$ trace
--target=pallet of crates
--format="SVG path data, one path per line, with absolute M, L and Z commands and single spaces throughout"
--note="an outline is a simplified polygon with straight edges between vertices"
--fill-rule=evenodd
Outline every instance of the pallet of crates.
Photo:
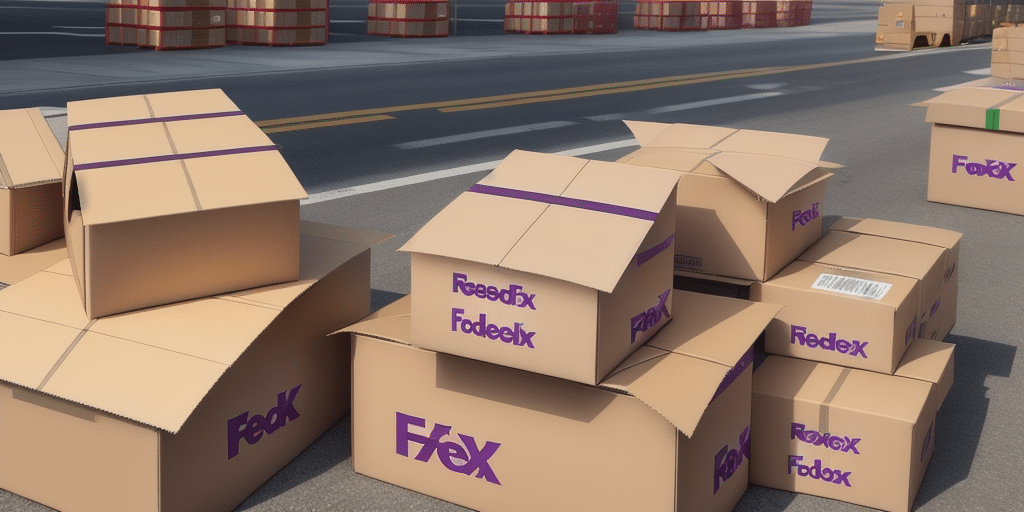
M 730 30 L 742 28 L 742 2 L 737 0 L 727 0 L 710 2 L 709 9 L 709 30 Z
M 636 15 L 634 19 L 634 26 L 638 29 L 673 31 L 696 30 L 709 30 L 710 1 L 690 0 L 663 1 L 655 0 L 637 0 Z
M 137 44 L 141 47 L 159 50 L 178 49 L 194 49 L 220 47 L 226 44 L 225 34 L 226 20 L 226 0 L 138 0 L 138 19 Z
M 768 28 L 777 26 L 777 0 L 754 0 L 752 1 L 743 1 L 741 14 L 742 18 L 741 28 Z
M 513 0 L 506 3 L 505 10 L 505 32 L 510 33 L 537 34 L 569 34 L 575 31 L 575 3 L 568 1 L 534 2 Z
M 139 0 L 112 0 L 105 5 L 105 41 L 107 45 L 137 45 L 137 40 L 139 26 L 138 21 L 138 6 Z
M 329 6 L 327 0 L 228 0 L 227 42 L 235 44 L 278 46 L 311 45 L 325 45 L 329 36 Z
M 413 1 L 399 0 L 370 0 L 367 21 L 367 34 L 372 35 L 380 35 L 398 37 L 447 37 L 449 30 L 449 21 L 448 17 L 449 5 L 448 0 L 419 0 Z
M 809 25 L 811 16 L 812 4 L 812 0 L 778 0 L 776 8 L 777 13 L 776 20 L 776 26 L 781 27 L 788 27 Z
M 574 24 L 573 32 L 579 34 L 600 34 L 617 33 L 618 9 L 618 0 L 612 1 L 578 2 L 573 4 L 574 12 L 573 20 Z

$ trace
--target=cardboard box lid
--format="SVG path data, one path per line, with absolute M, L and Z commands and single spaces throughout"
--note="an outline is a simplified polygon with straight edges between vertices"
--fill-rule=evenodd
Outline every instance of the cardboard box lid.
M 303 257 L 298 281 L 107 317 L 92 321 L 85 316 L 67 260 L 0 291 L 0 324 L 5 327 L 0 340 L 0 379 L 175 433 L 217 381 L 284 308 L 332 270 L 368 247 L 367 240 L 383 240 L 386 236 L 370 236 L 359 230 L 304 223 L 301 240 Z
M 919 104 L 927 107 L 926 122 L 961 126 L 983 129 L 1007 131 L 1024 133 L 1024 91 L 997 87 L 961 87 L 944 92 L 938 96 Z
M 937 263 L 942 265 L 939 272 L 944 271 L 945 261 L 944 249 L 928 244 L 921 244 L 905 240 L 846 231 L 830 230 L 821 239 L 798 256 L 799 260 L 833 266 L 915 278 L 924 281 L 930 271 Z
M 68 146 L 78 187 L 84 225 L 92 225 L 195 211 L 307 198 L 305 191 L 271 140 L 219 89 L 211 89 L 69 102 L 67 109 L 69 128 Z
M 695 150 L 714 150 L 712 154 L 704 159 L 762 199 L 774 203 L 789 193 L 799 190 L 821 180 L 826 179 L 832 175 L 821 168 L 823 164 L 820 160 L 829 139 L 819 137 L 763 131 L 685 124 L 672 124 L 632 121 L 624 122 L 638 140 L 642 150 L 650 148 L 687 150 L 680 155 L 686 161 L 693 159 Z M 667 155 L 660 155 L 661 160 Z
M 58 141 L 38 108 L 0 111 L 0 188 L 20 188 L 43 183 L 56 182 L 61 179 L 64 162 L 64 153 Z
M 941 228 L 875 219 L 864 219 L 852 217 L 841 217 L 828 228 L 833 231 L 843 231 L 866 234 L 928 244 L 947 249 L 953 249 L 958 245 L 963 235 L 961 233 Z
M 754 341 L 783 307 L 777 305 L 674 290 L 673 303 L 674 318 L 657 334 L 601 382 L 600 386 L 627 392 L 657 411 L 687 436 L 692 436 L 707 407 L 722 389 L 753 360 L 743 362 Z
M 687 436 L 692 436 L 705 410 L 720 390 L 752 362 L 749 353 L 752 344 L 779 310 L 780 306 L 675 290 L 673 297 L 674 318 L 651 340 L 635 352 L 598 386 L 632 395 L 658 412 Z M 412 346 L 411 337 L 411 296 L 405 296 L 354 324 L 336 332 L 347 332 Z
M 512 153 L 489 175 L 454 200 L 425 225 L 399 250 L 461 259 L 568 281 L 606 292 L 612 292 L 653 225 L 654 221 L 678 183 L 679 172 L 517 150 Z

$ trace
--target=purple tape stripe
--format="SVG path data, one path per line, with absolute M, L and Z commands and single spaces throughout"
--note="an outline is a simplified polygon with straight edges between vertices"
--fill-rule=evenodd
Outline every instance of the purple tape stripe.
M 228 112 L 219 112 L 173 116 L 117 121 L 101 122 L 78 125 L 68 127 L 69 131 L 132 125 L 189 120 L 203 119 L 244 115 L 242 111 L 230 111 Z
M 653 212 L 627 207 L 579 199 L 569 198 L 547 194 L 476 184 L 469 188 L 470 192 L 527 200 L 600 212 L 640 219 L 653 222 L 657 217 L 657 212 Z
M 712 402 L 728 388 L 743 372 L 747 367 L 753 365 L 753 354 L 754 348 L 752 345 L 732 369 L 726 375 L 712 398 Z
M 119 160 L 79 164 L 75 164 L 74 171 L 78 171 L 101 168 L 169 161 L 197 158 L 238 154 L 278 150 L 274 144 L 269 146 L 257 146 L 251 147 L 178 154 Z
M 674 246 L 674 233 L 662 242 L 655 246 L 640 253 L 636 257 L 636 265 L 640 266 L 658 254 L 669 248 Z

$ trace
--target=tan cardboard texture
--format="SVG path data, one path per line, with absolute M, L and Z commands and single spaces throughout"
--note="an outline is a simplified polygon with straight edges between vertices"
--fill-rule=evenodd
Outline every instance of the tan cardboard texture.
M 128 311 L 297 279 L 299 201 L 307 195 L 274 144 L 222 91 L 214 89 L 77 101 L 68 103 L 68 159 L 64 177 L 65 197 L 65 235 L 76 279 L 89 319 Z
M 67 251 L 63 237 L 56 240 L 13 256 L 0 255 L 0 283 L 10 285 L 18 282 L 63 260 L 67 260 Z
M 594 385 L 667 322 L 671 318 L 672 258 L 675 200 L 678 172 L 523 151 L 514 151 L 485 178 L 458 197 L 411 238 L 400 250 L 412 252 L 413 341 L 421 347 Z
M 1024 27 L 1017 25 L 1012 26 L 998 27 L 993 29 L 992 38 L 991 76 L 1009 79 L 1017 79 L 1024 78 Z
M 939 340 L 944 339 L 955 325 L 957 310 L 960 241 L 963 234 L 946 229 L 875 219 L 861 219 L 850 217 L 841 217 L 830 226 L 830 231 L 842 231 L 870 235 L 931 246 L 939 249 L 943 252 L 942 276 L 939 295 L 921 314 L 917 337 Z
M 922 286 L 919 280 L 898 275 L 844 268 L 797 260 L 766 283 L 756 283 L 751 287 L 750 300 L 782 305 L 783 309 L 767 328 L 765 334 L 765 349 L 769 353 L 892 374 L 916 332 Z
M 63 237 L 63 224 L 61 220 L 62 203 L 60 183 L 64 158 L 64 151 L 38 108 L 0 111 L 0 256 L 15 255 Z
M 411 298 L 404 298 L 343 331 L 353 333 L 353 466 L 356 472 L 480 511 L 642 510 L 646 511 L 731 511 L 747 488 L 752 342 L 779 307 L 738 300 L 676 291 L 674 301 L 681 313 L 598 387 L 418 348 L 412 344 Z
M 892 376 L 780 356 L 769 356 L 758 368 L 753 377 L 752 447 L 750 476 L 752 484 L 835 499 L 889 512 L 908 512 L 911 508 L 934 450 L 936 413 L 952 383 L 953 344 L 918 339 L 913 342 L 896 374 Z
M 928 197 L 930 201 L 1024 215 L 1024 179 L 1020 179 L 1021 171 L 1018 166 L 1024 159 L 1024 91 L 995 88 L 970 87 L 950 90 L 924 103 L 927 107 L 926 122 L 933 123 L 929 164 Z
M 304 449 L 349 410 L 350 350 L 345 342 L 325 343 L 325 336 L 369 313 L 369 247 L 380 235 L 304 222 L 301 242 L 302 264 L 298 281 L 92 320 L 84 314 L 67 260 L 0 291 L 0 418 L 0 487 L 63 512 L 126 510 L 142 512 L 230 511 Z
M 626 121 L 642 148 L 622 158 L 618 162 L 682 171 L 677 194 L 675 268 L 753 281 L 764 281 L 772 276 L 820 238 L 825 183 L 832 174 L 824 170 L 820 161 L 827 139 L 800 135 L 695 125 Z

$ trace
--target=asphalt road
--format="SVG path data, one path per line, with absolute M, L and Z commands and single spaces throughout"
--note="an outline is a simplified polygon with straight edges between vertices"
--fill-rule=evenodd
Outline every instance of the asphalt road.
M 332 23 L 332 43 L 324 47 L 294 48 L 229 47 L 195 52 L 155 52 L 129 48 L 110 49 L 95 37 L 51 35 L 54 44 L 43 53 L 4 52 L 24 36 L 2 24 L 16 2 L 0 2 L 0 108 L 64 105 L 74 99 L 220 86 L 257 122 L 272 124 L 298 116 L 333 113 L 334 126 L 299 124 L 271 136 L 312 196 L 301 209 L 303 218 L 351 225 L 397 235 L 374 250 L 372 280 L 374 308 L 409 292 L 408 256 L 394 250 L 461 191 L 480 179 L 505 153 L 518 148 L 612 160 L 634 149 L 621 119 L 710 124 L 830 137 L 824 158 L 845 165 L 829 183 L 824 208 L 828 221 L 840 215 L 888 219 L 963 231 L 958 321 L 947 341 L 957 343 L 956 382 L 937 420 L 936 449 L 914 508 L 923 511 L 1024 511 L 1024 495 L 1015 469 L 1024 456 L 1020 439 L 1024 380 L 1017 352 L 1024 341 L 1024 262 L 1024 217 L 926 202 L 925 193 L 929 131 L 922 108 L 911 105 L 939 94 L 936 90 L 986 76 L 990 47 L 984 44 L 898 54 L 873 52 L 874 2 L 817 2 L 810 27 L 693 33 L 665 33 L 625 30 L 609 36 L 534 36 L 483 34 L 424 40 L 336 36 L 353 27 Z M 452 511 L 465 509 L 352 473 L 349 422 L 345 419 L 240 506 L 238 511 Z M 737 511 L 857 511 L 860 506 L 751 486 Z M 49 509 L 0 490 L 0 512 L 37 512 Z M 359 113 L 373 108 L 388 119 L 366 120 Z M 42 12 L 24 26 L 47 27 Z M 466 110 L 439 111 L 436 102 Z M 498 95 L 516 95 L 507 102 L 494 101 Z

